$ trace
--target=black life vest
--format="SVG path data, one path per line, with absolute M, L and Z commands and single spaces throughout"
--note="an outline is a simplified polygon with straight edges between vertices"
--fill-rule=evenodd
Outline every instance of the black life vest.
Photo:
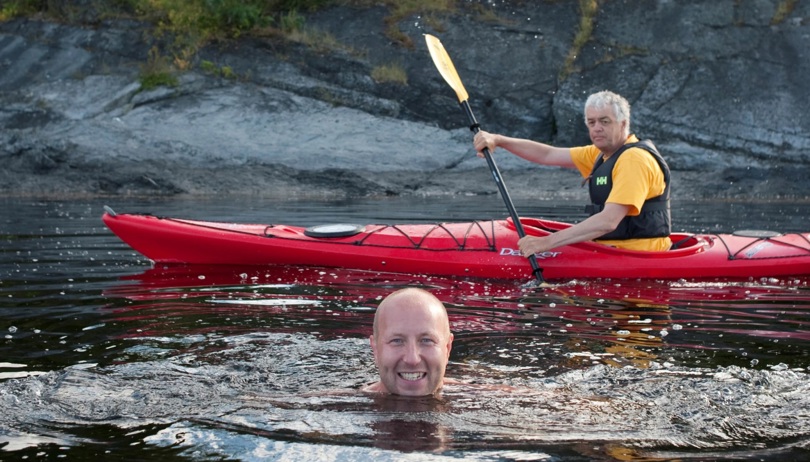
M 619 157 L 629 148 L 638 147 L 650 153 L 658 163 L 664 175 L 665 189 L 661 195 L 646 200 L 643 205 L 638 216 L 626 216 L 620 223 L 615 230 L 598 238 L 600 240 L 617 240 L 641 238 L 668 237 L 671 232 L 670 197 L 670 181 L 671 177 L 668 165 L 651 141 L 645 140 L 634 143 L 627 143 L 605 161 L 599 156 L 588 178 L 589 192 L 592 204 L 586 206 L 586 211 L 591 215 L 598 213 L 603 210 L 613 186 L 612 179 L 612 172 Z

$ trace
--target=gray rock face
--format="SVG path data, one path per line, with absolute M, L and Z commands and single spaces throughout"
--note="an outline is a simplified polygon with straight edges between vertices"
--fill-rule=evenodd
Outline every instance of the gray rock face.
M 454 94 L 436 72 L 421 35 L 429 32 L 442 39 L 470 95 L 470 102 L 484 129 L 565 146 L 589 143 L 581 114 L 586 95 L 606 88 L 625 95 L 633 107 L 632 128 L 639 136 L 653 139 L 674 169 L 673 193 L 685 197 L 810 197 L 810 120 L 805 113 L 810 104 L 810 3 L 797 1 L 787 16 L 779 19 L 777 0 L 608 1 L 600 3 L 591 32 L 580 48 L 573 46 L 581 23 L 577 2 L 488 2 L 497 19 L 465 4 L 454 13 L 432 18 L 415 15 L 399 22 L 399 29 L 413 41 L 413 48 L 395 44 L 385 33 L 387 9 L 335 7 L 307 15 L 306 27 L 330 34 L 341 48 L 328 50 L 275 39 L 248 38 L 204 47 L 196 58 L 232 68 L 235 79 L 207 75 L 199 65 L 181 75 L 179 86 L 143 91 L 137 77 L 154 43 L 144 25 L 127 19 L 75 26 L 19 19 L 0 24 L 0 163 L 0 193 L 8 195 L 121 194 L 202 194 L 327 195 L 495 193 L 484 162 L 472 153 L 469 131 Z M 516 198 L 569 194 L 577 175 L 536 166 L 501 152 L 495 156 Z M 378 83 L 371 76 L 375 66 L 398 65 L 406 71 L 408 84 Z

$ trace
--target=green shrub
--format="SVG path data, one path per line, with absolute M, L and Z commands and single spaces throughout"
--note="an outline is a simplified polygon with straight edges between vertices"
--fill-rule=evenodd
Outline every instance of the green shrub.
M 6 21 L 15 17 L 30 15 L 47 10 L 47 1 L 43 0 L 11 0 L 9 1 L 3 2 L 2 8 L 0 8 L 0 20 Z
M 255 27 L 269 23 L 270 17 L 266 15 L 263 6 L 266 2 L 255 0 L 250 1 L 228 0 L 136 0 L 138 4 L 137 9 L 143 17 L 157 23 L 162 30 L 178 35 L 188 35 L 196 37 L 203 42 L 219 36 L 236 37 Z
M 148 60 L 141 68 L 139 80 L 141 84 L 141 90 L 150 90 L 160 86 L 166 86 L 173 87 L 178 85 L 178 80 L 168 59 L 160 54 L 159 50 L 154 46 L 149 52 Z
M 216 64 L 212 62 L 207 60 L 203 60 L 200 64 L 200 68 L 205 72 L 211 74 L 217 74 L 219 73 L 219 69 L 217 65 Z
M 141 90 L 146 91 L 162 86 L 170 87 L 174 87 L 178 85 L 178 79 L 172 72 L 159 72 L 155 73 L 142 74 L 140 78 Z
M 399 22 L 411 15 L 417 14 L 421 14 L 425 22 L 430 24 L 435 29 L 440 29 L 441 25 L 435 15 L 451 12 L 456 9 L 456 0 L 387 0 L 384 2 L 390 9 L 391 13 L 385 20 L 387 26 L 386 35 L 393 40 L 408 48 L 412 48 L 415 46 L 409 36 L 408 36 L 399 29 Z
M 560 73 L 560 80 L 565 80 L 574 70 L 574 63 L 581 50 L 591 38 L 593 30 L 595 18 L 598 11 L 598 4 L 597 0 L 579 0 L 580 14 L 580 25 L 568 54 L 566 60 Z
M 281 13 L 279 23 L 282 32 L 286 33 L 298 31 L 302 30 L 304 26 L 304 17 L 296 10 L 291 10 L 285 13 Z
M 216 76 L 223 77 L 229 79 L 235 79 L 237 76 L 235 72 L 232 67 L 228 66 L 219 66 L 212 62 L 207 60 L 203 60 L 200 64 L 200 69 L 209 74 Z
M 403 85 L 407 85 L 407 75 L 403 67 L 398 64 L 385 64 L 374 68 L 371 73 L 371 77 L 378 83 L 394 83 Z

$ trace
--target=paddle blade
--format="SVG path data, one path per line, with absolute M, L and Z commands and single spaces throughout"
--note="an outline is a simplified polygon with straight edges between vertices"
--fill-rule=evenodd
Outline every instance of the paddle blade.
M 460 103 L 468 99 L 468 94 L 449 56 L 438 38 L 429 34 L 425 34 L 426 43 L 434 64 L 444 79 L 453 89 L 456 93 Z

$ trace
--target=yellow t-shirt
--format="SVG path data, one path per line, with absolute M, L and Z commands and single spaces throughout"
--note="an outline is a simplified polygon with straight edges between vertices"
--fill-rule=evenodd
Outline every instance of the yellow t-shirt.
M 631 148 L 622 153 L 616 163 L 612 173 L 613 186 L 608 198 L 607 202 L 630 206 L 629 216 L 638 216 L 645 200 L 661 195 L 664 191 L 666 186 L 663 173 L 655 158 L 642 148 Z M 617 240 L 598 240 L 597 242 L 619 248 L 648 251 L 661 251 L 668 250 L 672 244 L 669 237 Z M 572 159 L 576 167 L 585 179 L 589 175 L 597 158 L 602 153 L 594 145 L 570 148 Z M 632 143 L 640 141 L 634 135 L 630 135 L 625 143 Z

